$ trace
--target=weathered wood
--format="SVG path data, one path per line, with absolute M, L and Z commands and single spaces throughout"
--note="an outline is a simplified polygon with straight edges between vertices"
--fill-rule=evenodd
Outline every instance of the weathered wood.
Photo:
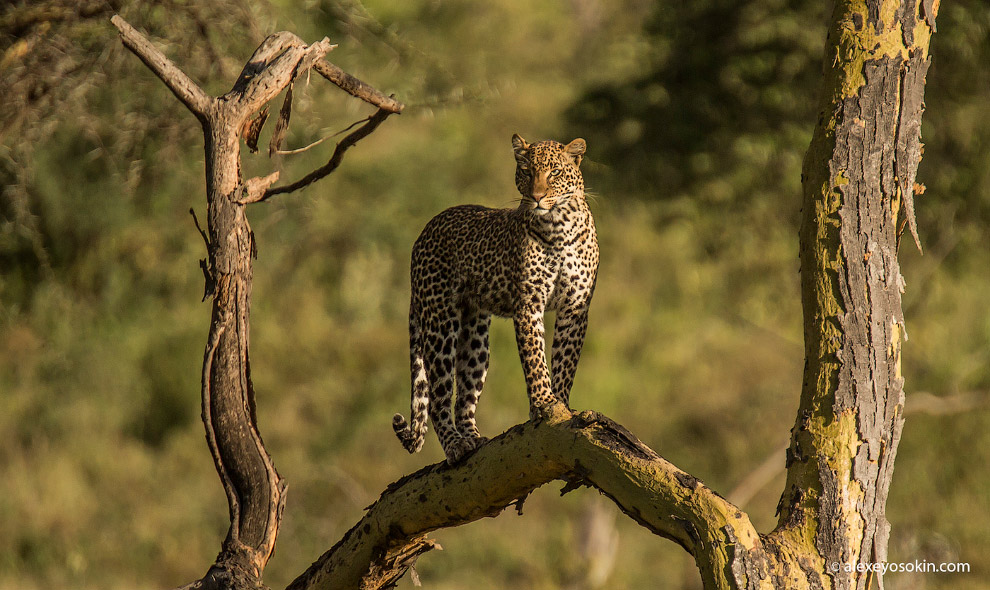
M 242 205 L 236 202 L 243 189 L 239 164 L 239 123 L 230 120 L 240 113 L 227 116 L 222 111 L 211 114 L 207 128 L 206 155 L 208 231 L 210 239 L 209 268 L 214 286 L 212 319 L 204 363 L 203 404 L 203 416 L 211 451 L 228 499 L 231 525 L 215 565 L 227 571 L 241 569 L 259 581 L 275 544 L 284 498 L 285 486 L 265 448 L 258 429 L 249 356 L 250 304 L 253 276 L 254 237 Z
M 901 344 L 905 334 L 900 300 L 904 285 L 897 259 L 898 216 L 905 215 L 914 235 L 913 185 L 920 156 L 920 124 L 929 41 L 938 1 L 928 4 L 926 21 L 916 0 L 839 0 L 835 8 L 826 49 L 825 90 L 821 115 L 803 168 L 804 205 L 800 247 L 806 362 L 800 407 L 787 456 L 788 478 L 779 507 L 779 527 L 811 543 L 822 567 L 834 567 L 831 577 L 835 588 L 866 588 L 871 576 L 863 568 L 886 560 L 889 528 L 884 509 L 903 423 L 903 381 L 900 368 Z
M 125 46 L 137 55 L 202 122 L 205 140 L 207 230 L 203 232 L 209 256 L 202 265 L 207 283 L 206 295 L 212 297 L 212 313 L 202 372 L 202 414 L 207 442 L 228 501 L 230 527 L 215 562 L 206 575 L 189 587 L 246 589 L 260 587 L 263 571 L 273 553 L 287 489 L 264 445 L 258 426 L 249 357 L 250 309 L 256 243 L 246 215 L 245 205 L 261 200 L 279 174 L 245 180 L 241 177 L 240 140 L 253 115 L 333 48 L 327 38 L 308 46 L 292 33 L 282 32 L 267 37 L 253 54 L 230 90 L 219 99 L 209 96 L 134 28 L 116 14 L 112 19 Z M 319 172 L 320 179 L 338 166 L 346 148 L 375 129 L 387 114 L 375 117 L 375 124 L 333 154 L 333 168 Z M 262 121 L 246 136 L 258 135 Z
M 228 102 L 225 115 L 249 116 L 261 109 L 264 105 L 284 90 L 293 79 L 310 67 L 316 60 L 320 59 L 333 47 L 327 38 L 311 45 L 306 45 L 292 33 L 282 32 L 269 36 L 255 52 L 248 62 L 231 90 L 223 96 Z
M 756 579 L 769 576 L 771 563 L 764 558 L 763 543 L 746 515 L 696 478 L 672 465 L 618 424 L 595 412 L 572 413 L 561 404 L 555 405 L 542 422 L 522 424 L 493 439 L 455 468 L 443 462 L 428 466 L 388 486 L 364 517 L 334 546 L 288 587 L 292 590 L 315 589 L 382 588 L 405 572 L 413 561 L 393 559 L 395 555 L 419 554 L 430 549 L 425 533 L 497 515 L 539 487 L 556 479 L 568 482 L 567 490 L 579 484 L 594 487 L 613 500 L 625 514 L 656 534 L 671 539 L 695 556 L 707 587 L 726 587 L 726 575 L 733 571 L 748 572 Z
M 404 105 L 390 96 L 385 95 L 371 86 L 352 76 L 335 65 L 325 60 L 320 60 L 312 67 L 325 78 L 353 96 L 388 112 L 398 114 L 403 110 Z

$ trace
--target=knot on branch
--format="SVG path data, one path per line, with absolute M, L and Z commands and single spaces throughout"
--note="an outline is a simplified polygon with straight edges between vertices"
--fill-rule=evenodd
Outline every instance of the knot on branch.
M 571 415 L 570 423 L 571 428 L 577 430 L 594 429 L 597 439 L 611 448 L 629 453 L 640 458 L 649 460 L 658 459 L 659 455 L 642 442 L 632 433 L 624 427 L 607 417 L 597 412 L 591 411 L 585 411 Z
M 685 472 L 679 472 L 674 475 L 679 485 L 690 491 L 694 491 L 702 483 L 697 478 Z
M 596 411 L 586 410 L 572 415 L 571 423 L 573 428 L 582 429 L 597 423 L 602 420 L 607 418 Z
M 253 561 L 249 555 L 250 549 L 243 545 L 235 551 L 226 546 L 221 550 L 214 563 L 203 578 L 179 590 L 192 589 L 211 590 L 215 589 L 258 590 L 270 590 L 261 581 L 260 571 L 251 562 Z

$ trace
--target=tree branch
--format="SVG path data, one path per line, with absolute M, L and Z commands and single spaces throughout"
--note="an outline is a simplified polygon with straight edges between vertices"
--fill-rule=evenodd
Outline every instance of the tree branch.
M 205 119 L 214 99 L 207 94 L 190 78 L 176 66 L 144 36 L 118 15 L 114 15 L 110 20 L 118 30 L 123 44 L 137 56 L 150 69 L 157 75 L 181 102 L 201 120 Z
M 345 72 L 337 66 L 325 60 L 318 60 L 313 66 L 314 70 L 346 92 L 381 109 L 397 114 L 403 110 L 404 105 L 393 98 L 385 95 L 371 86 Z
M 345 151 L 373 132 L 392 112 L 384 109 L 380 109 L 369 117 L 366 123 L 342 139 L 337 145 L 329 161 L 323 166 L 315 170 L 296 182 L 282 186 L 268 189 L 258 201 L 264 201 L 278 194 L 293 192 L 321 179 L 333 172 L 341 164 Z
M 327 38 L 308 46 L 296 35 L 283 31 L 269 36 L 262 43 L 248 61 L 230 92 L 225 97 L 235 100 L 240 104 L 242 114 L 246 117 L 252 114 L 277 95 L 296 76 L 307 70 L 318 60 L 335 47 Z
M 396 580 L 413 562 L 399 560 L 389 567 L 391 556 L 429 550 L 425 533 L 497 515 L 537 488 L 554 480 L 583 481 L 610 497 L 627 515 L 656 534 L 673 540 L 694 555 L 707 587 L 717 587 L 714 580 L 731 569 L 752 570 L 748 555 L 764 543 L 744 513 L 696 479 L 662 458 L 620 425 L 594 411 L 574 414 L 558 403 L 545 421 L 524 423 L 493 439 L 455 468 L 443 462 L 426 467 L 391 484 L 363 517 L 345 536 L 290 585 L 288 589 L 380 588 L 376 580 Z

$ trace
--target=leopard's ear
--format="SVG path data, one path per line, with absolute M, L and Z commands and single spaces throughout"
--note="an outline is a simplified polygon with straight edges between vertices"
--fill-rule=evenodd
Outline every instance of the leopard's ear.
M 580 166 L 582 159 L 587 147 L 585 140 L 581 138 L 575 139 L 565 146 L 564 150 L 574 161 L 575 165 Z
M 530 146 L 522 137 L 517 134 L 513 134 L 512 139 L 513 150 L 517 160 L 528 158 L 528 149 Z

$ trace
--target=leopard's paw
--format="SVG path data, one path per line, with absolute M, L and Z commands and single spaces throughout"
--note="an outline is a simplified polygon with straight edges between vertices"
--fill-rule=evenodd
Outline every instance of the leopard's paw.
M 446 451 L 448 465 L 454 465 L 461 462 L 483 445 L 488 442 L 488 438 L 480 436 L 479 437 L 461 438 L 454 441 Z

